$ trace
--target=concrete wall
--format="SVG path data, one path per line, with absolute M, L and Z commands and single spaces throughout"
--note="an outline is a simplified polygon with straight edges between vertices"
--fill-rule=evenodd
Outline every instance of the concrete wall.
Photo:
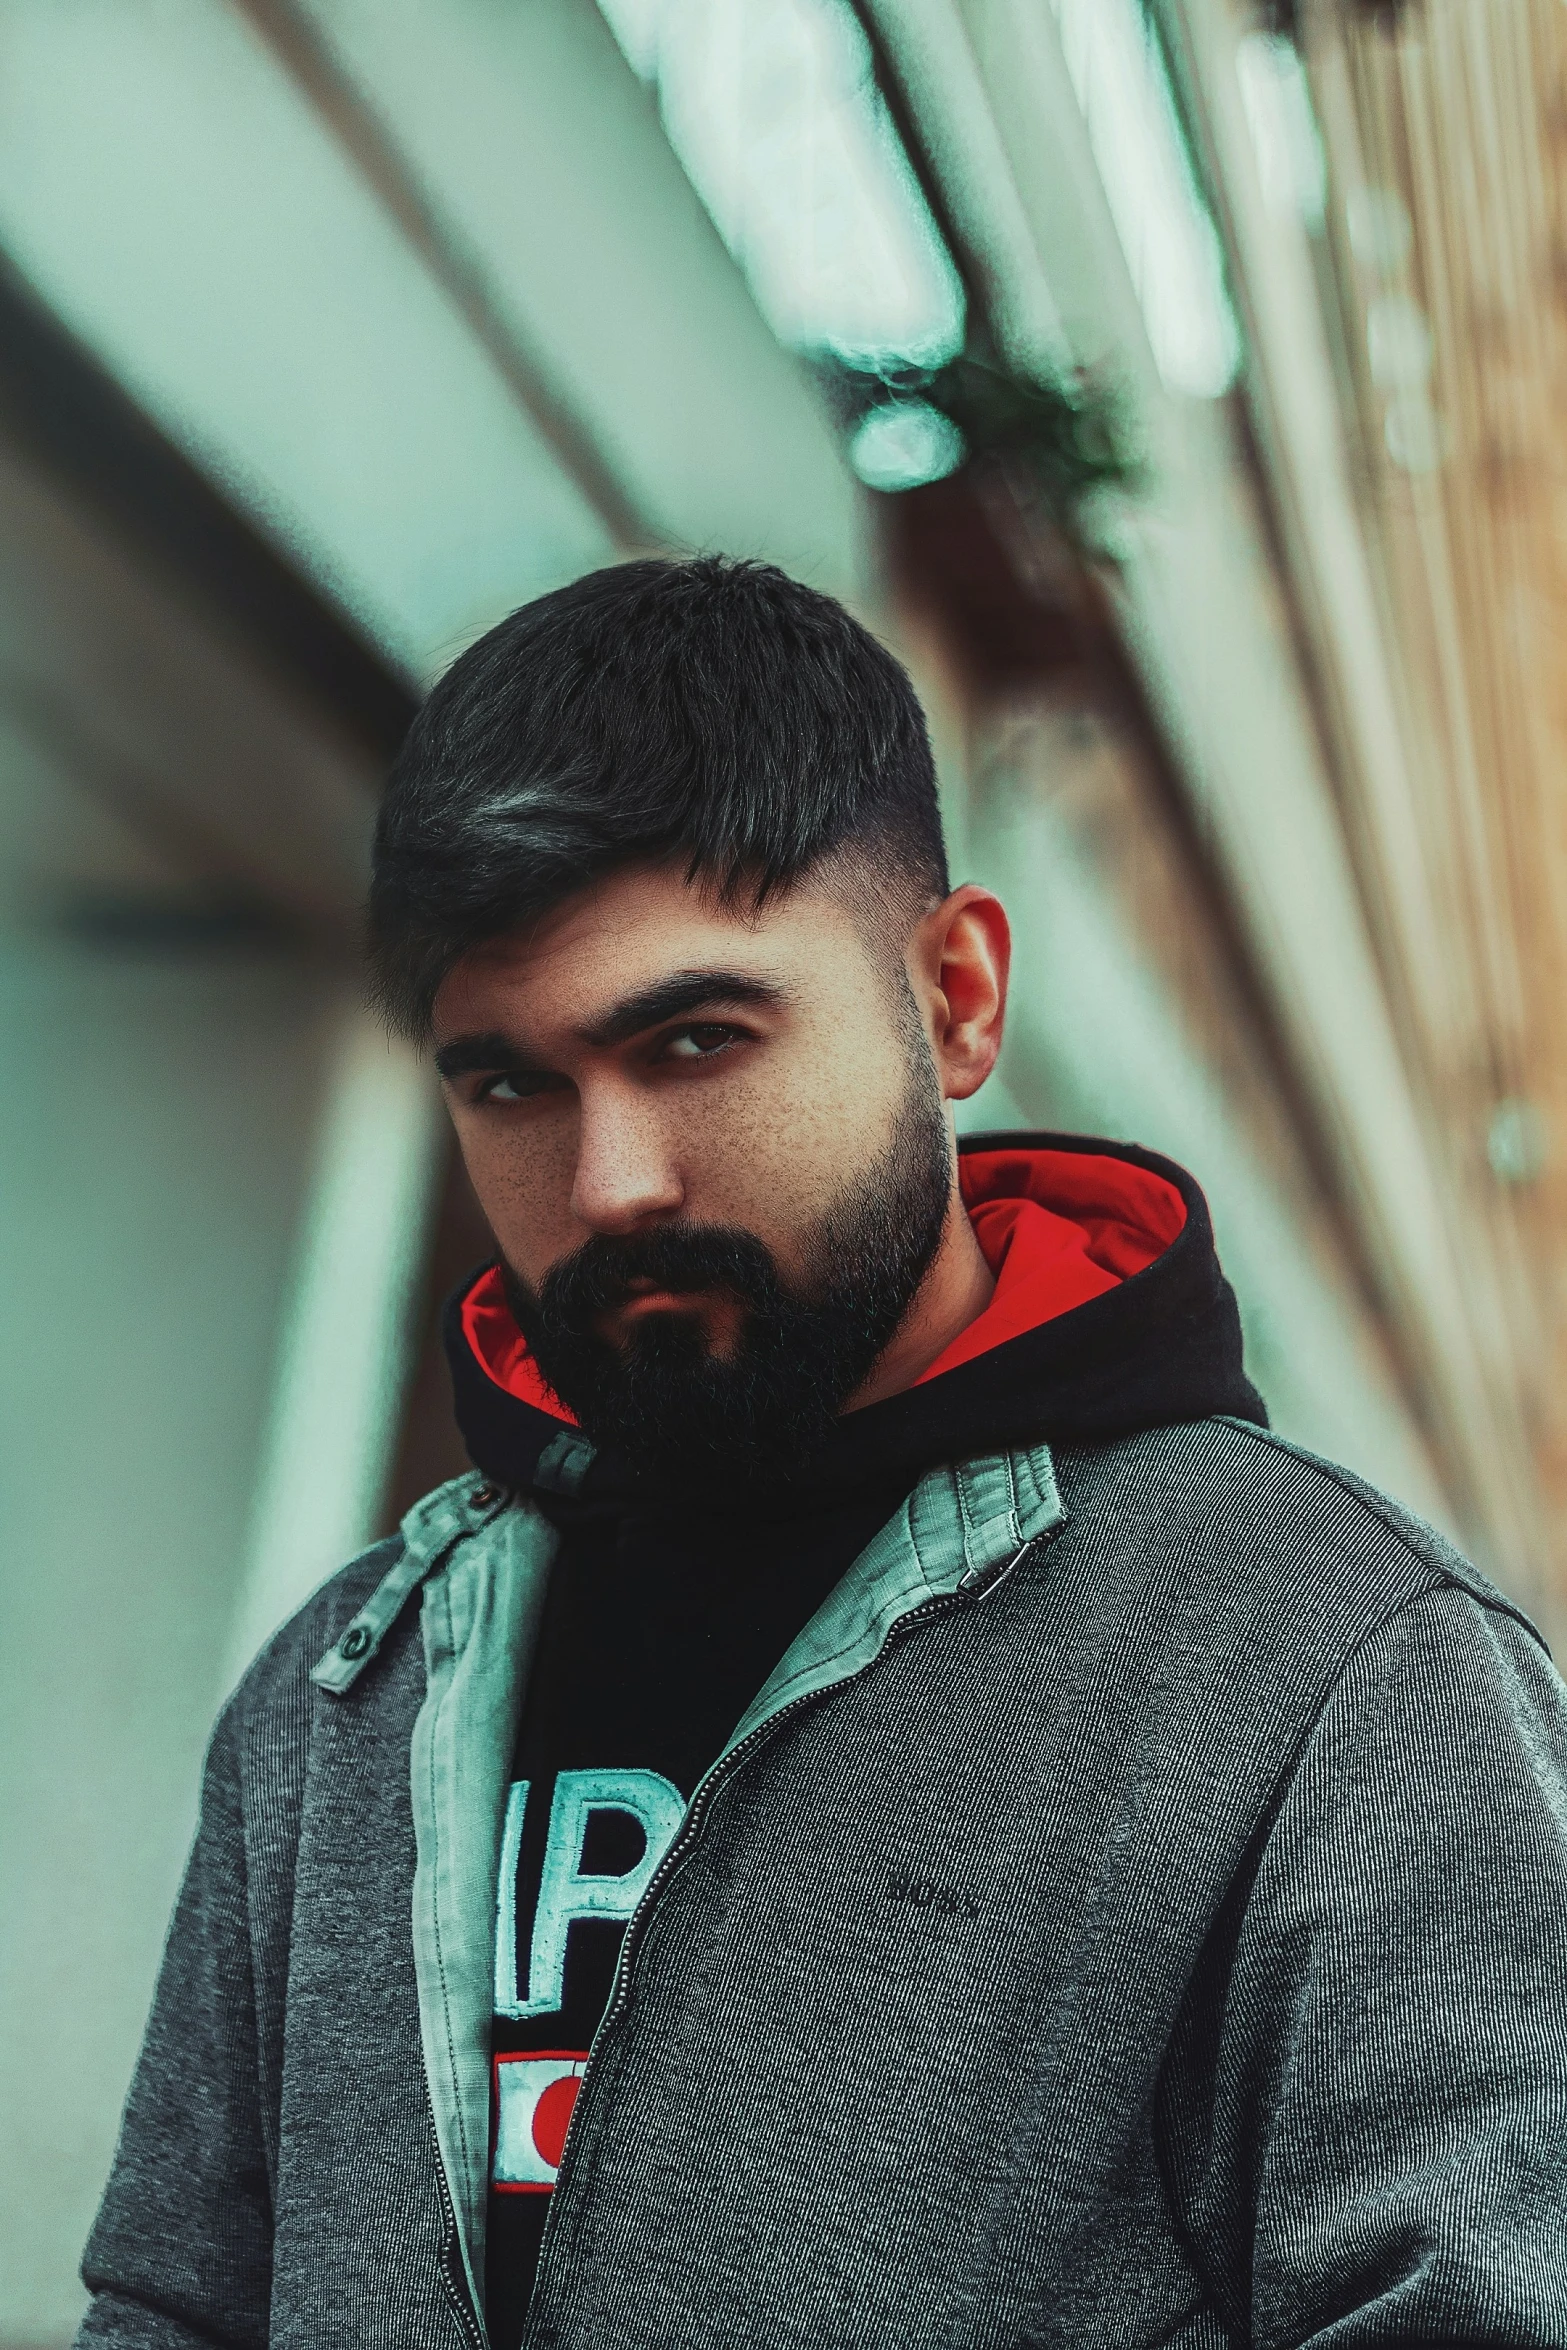
M 274 1358 L 311 1175 L 318 1111 L 342 1017 L 341 984 L 286 959 L 159 964 L 108 959 L 37 939 L 0 946 L 0 1099 L 0 1329 L 0 1783 L 0 2340 L 10 2345 L 68 2340 L 83 2299 L 74 2272 L 103 2178 L 192 1821 L 201 1753 L 219 1695 L 237 1594 L 247 1567 L 258 1462 L 272 1404 Z

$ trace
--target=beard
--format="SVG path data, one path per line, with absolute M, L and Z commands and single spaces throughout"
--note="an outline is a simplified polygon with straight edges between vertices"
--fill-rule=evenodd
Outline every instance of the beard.
M 551 1270 L 536 1293 L 509 1266 L 502 1270 L 509 1304 L 544 1377 L 596 1445 L 612 1452 L 639 1485 L 656 1493 L 702 1478 L 711 1490 L 787 1485 L 804 1471 L 901 1323 L 937 1253 L 952 1197 L 951 1146 L 930 1050 L 921 1031 L 910 1042 L 909 1077 L 890 1141 L 863 1178 L 814 1220 L 804 1236 L 801 1275 L 788 1281 L 762 1239 L 744 1227 L 669 1224 L 630 1236 L 597 1235 Z M 602 1315 L 624 1304 L 636 1280 L 680 1292 L 719 1292 L 741 1308 L 733 1353 L 715 1355 L 695 1314 L 649 1313 L 620 1345 L 603 1338 L 596 1325 Z

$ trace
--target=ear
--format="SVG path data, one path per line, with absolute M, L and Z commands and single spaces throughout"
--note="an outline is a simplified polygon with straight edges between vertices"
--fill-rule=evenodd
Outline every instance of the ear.
M 1010 958 L 1010 929 L 1004 908 L 994 895 L 975 884 L 964 884 L 920 921 L 909 943 L 910 982 L 926 1019 L 945 1099 L 967 1099 L 979 1089 L 994 1067 L 1002 1043 Z

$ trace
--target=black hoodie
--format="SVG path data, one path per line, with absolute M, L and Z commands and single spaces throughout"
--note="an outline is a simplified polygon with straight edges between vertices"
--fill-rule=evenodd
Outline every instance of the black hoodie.
M 516 1835 L 505 1856 L 500 1910 L 516 1914 L 515 1976 L 498 1985 L 495 2030 L 497 2144 L 487 2266 L 488 2327 L 496 2350 L 519 2341 L 554 2169 L 581 2065 L 609 1992 L 626 1912 L 674 1817 L 785 1650 L 861 1550 L 929 1468 L 1023 1444 L 1099 1444 L 1162 1424 L 1226 1413 L 1265 1422 L 1263 1405 L 1244 1374 L 1236 1300 L 1217 1263 L 1205 1200 L 1186 1172 L 1154 1154 L 1077 1137 L 966 1137 L 960 1162 L 965 1200 L 999 1285 L 991 1309 L 911 1389 L 842 1418 L 799 1489 L 717 1507 L 697 1493 L 650 1503 L 609 1450 L 598 1450 L 568 1496 L 538 1472 L 569 1418 L 542 1383 L 486 1267 L 448 1305 L 446 1327 L 459 1423 L 475 1465 L 501 1487 L 528 1490 L 562 1532 L 513 1765 Z M 601 1915 L 584 1913 L 606 1884 L 612 1889 Z

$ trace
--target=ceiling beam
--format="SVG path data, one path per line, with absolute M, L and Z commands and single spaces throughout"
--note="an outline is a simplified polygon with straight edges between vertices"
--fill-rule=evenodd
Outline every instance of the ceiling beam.
M 95 358 L 57 321 L 15 271 L 0 261 L 0 438 L 106 526 L 135 562 L 148 562 L 293 688 L 321 707 L 376 760 L 387 758 L 401 740 L 416 706 L 413 688 L 337 606 L 315 589 L 144 414 Z
M 623 553 L 655 550 L 665 538 L 620 479 L 515 317 L 498 306 L 488 273 L 438 208 L 395 137 L 296 0 L 233 0 L 236 6 L 349 157 L 486 353 L 513 398 Z

